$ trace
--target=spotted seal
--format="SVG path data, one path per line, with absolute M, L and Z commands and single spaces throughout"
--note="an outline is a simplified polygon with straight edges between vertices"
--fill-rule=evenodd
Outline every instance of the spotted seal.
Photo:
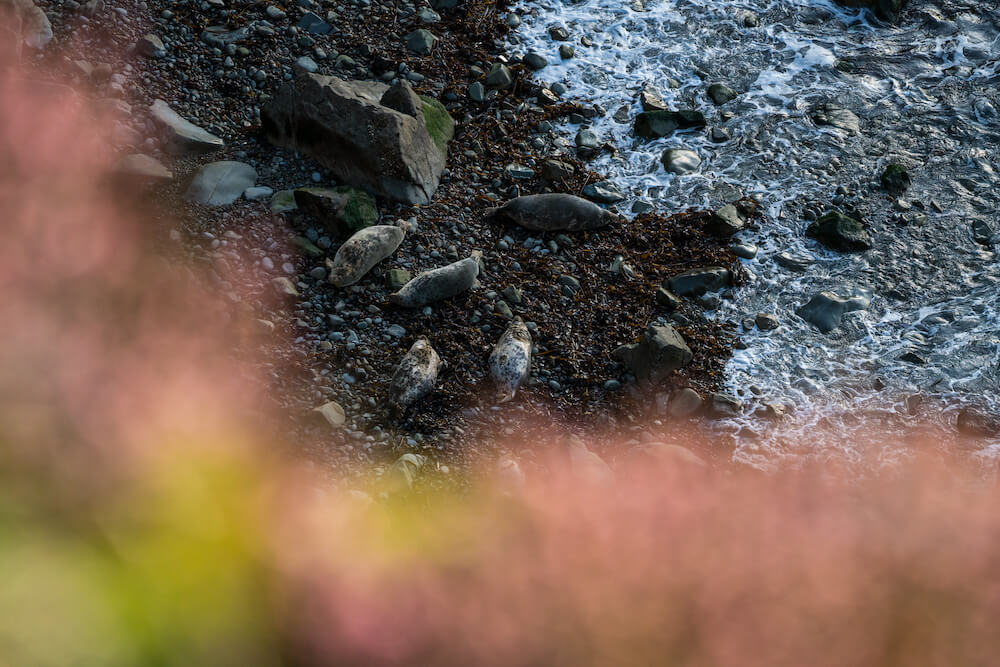
M 498 341 L 489 358 L 489 369 L 497 389 L 499 402 L 503 403 L 513 398 L 517 389 L 528 376 L 530 371 L 532 351 L 532 338 L 521 317 L 516 317 Z
M 474 251 L 470 257 L 439 268 L 421 273 L 389 297 L 390 302 L 397 305 L 414 308 L 419 307 L 454 296 L 472 287 L 475 283 L 479 270 L 480 251 Z
M 391 225 L 374 225 L 358 231 L 339 247 L 333 260 L 326 260 L 329 273 L 328 281 L 339 288 L 355 284 L 378 263 L 392 254 L 402 242 L 405 235 L 404 229 Z
M 542 194 L 521 196 L 508 201 L 500 207 L 492 209 L 487 213 L 488 218 L 508 220 L 524 228 L 535 231 L 583 231 L 596 229 L 605 226 L 619 218 L 616 214 L 589 201 L 573 195 L 557 193 Z
M 395 370 L 384 405 L 392 419 L 400 418 L 412 404 L 429 393 L 434 387 L 442 362 L 439 356 L 426 337 L 421 337 L 412 345 Z

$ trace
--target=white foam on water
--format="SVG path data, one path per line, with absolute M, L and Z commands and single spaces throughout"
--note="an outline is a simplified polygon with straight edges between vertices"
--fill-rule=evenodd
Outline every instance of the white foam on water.
M 741 331 L 747 349 L 735 351 L 726 369 L 730 389 L 754 403 L 752 388 L 764 399 L 792 406 L 796 418 L 772 423 L 750 415 L 722 423 L 719 428 L 735 434 L 736 458 L 761 467 L 788 460 L 835 455 L 850 461 L 875 452 L 889 462 L 906 454 L 901 444 L 871 443 L 866 423 L 893 435 L 889 422 L 906 421 L 915 395 L 933 395 L 943 408 L 942 420 L 953 419 L 957 406 L 969 400 L 1000 410 L 996 387 L 1000 373 L 1000 290 L 990 276 L 1000 276 L 995 257 L 968 244 L 954 250 L 963 267 L 979 261 L 978 271 L 964 273 L 924 302 L 891 298 L 892 272 L 867 255 L 844 255 L 824 250 L 803 235 L 807 223 L 795 210 L 803 201 L 830 201 L 841 179 L 873 180 L 872 169 L 891 154 L 926 160 L 926 167 L 945 174 L 927 198 L 959 191 L 949 179 L 970 170 L 973 191 L 953 201 L 954 217 L 933 225 L 961 224 L 965 213 L 988 209 L 999 157 L 996 145 L 981 145 L 975 126 L 1000 132 L 1000 123 L 987 86 L 976 99 L 965 97 L 969 82 L 990 83 L 1000 70 L 1000 35 L 984 20 L 948 35 L 933 34 L 916 24 L 888 26 L 866 12 L 842 8 L 826 0 L 655 0 L 638 12 L 620 0 L 538 3 L 530 0 L 515 7 L 524 19 L 511 47 L 515 53 L 540 52 L 550 63 L 535 78 L 568 85 L 568 96 L 606 109 L 590 128 L 620 149 L 595 159 L 591 165 L 634 198 L 651 199 L 663 213 L 719 205 L 712 191 L 726 183 L 760 199 L 766 216 L 758 230 L 740 234 L 760 248 L 757 258 L 742 261 L 750 280 L 714 316 L 739 322 L 761 311 L 777 314 L 783 325 L 774 332 Z M 705 112 L 710 124 L 730 128 L 734 140 L 716 145 L 700 129 L 646 142 L 632 135 L 632 121 L 641 110 L 637 95 L 646 83 L 655 87 L 670 108 L 697 108 Z M 795 315 L 795 310 L 822 289 L 848 296 L 865 292 L 873 302 L 868 310 L 846 314 L 841 330 L 825 337 Z M 808 117 L 814 104 L 831 101 L 863 111 L 864 131 L 857 138 L 840 129 L 816 126 Z M 698 173 L 679 177 L 664 171 L 658 159 L 667 147 L 694 149 L 704 161 Z M 957 123 L 969 131 L 945 134 L 933 152 L 907 143 L 907 135 L 928 136 L 921 123 Z M 569 29 L 576 56 L 562 61 L 547 28 L 560 23 Z M 802 274 L 783 269 L 772 260 L 778 251 L 812 256 L 815 262 Z M 705 97 L 708 83 L 727 82 L 742 94 L 720 109 Z M 818 427 L 838 434 L 828 450 L 802 449 L 809 433 Z M 846 77 L 836 67 L 841 59 L 861 61 L 860 70 Z M 936 260 L 901 242 L 897 253 L 909 252 L 932 268 Z M 759 17 L 759 27 L 744 27 L 740 9 Z M 987 444 L 980 454 L 989 459 L 1000 453 L 1000 441 Z M 578 127 L 560 126 L 569 146 Z M 923 365 L 899 359 L 906 352 L 921 356 Z M 613 118 L 622 105 L 628 110 L 626 123 Z M 579 44 L 583 34 L 593 40 L 592 48 Z M 699 66 L 709 71 L 705 81 L 698 77 Z

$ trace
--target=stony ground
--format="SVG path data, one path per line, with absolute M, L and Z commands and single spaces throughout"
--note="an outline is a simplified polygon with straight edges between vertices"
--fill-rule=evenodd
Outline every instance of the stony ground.
M 226 1 L 156 2 L 41 1 L 56 38 L 41 54 L 27 57 L 40 76 L 57 75 L 94 100 L 114 100 L 118 118 L 114 141 L 121 154 L 143 152 L 163 161 L 177 177 L 155 190 L 151 233 L 165 252 L 203 268 L 233 314 L 261 328 L 246 345 L 263 352 L 267 394 L 287 419 L 283 436 L 334 469 L 418 450 L 452 466 L 494 448 L 504 437 L 558 425 L 649 441 L 666 439 L 666 407 L 670 394 L 685 385 L 704 393 L 714 390 L 733 338 L 724 325 L 705 321 L 701 305 L 687 301 L 669 317 L 694 352 L 694 362 L 660 386 L 640 388 L 610 351 L 638 339 L 647 323 L 667 314 L 654 295 L 663 280 L 694 266 L 735 264 L 726 243 L 705 235 L 708 213 L 690 212 L 668 219 L 651 212 L 597 231 L 568 236 L 532 233 L 485 219 L 486 210 L 515 195 L 553 191 L 578 194 L 601 178 L 586 168 L 585 155 L 614 147 L 576 147 L 554 134 L 552 120 L 567 117 L 585 129 L 587 120 L 607 110 L 560 102 L 560 86 L 533 77 L 521 54 L 506 52 L 505 35 L 518 20 L 502 4 L 470 3 L 434 10 L 421 4 L 300 0 L 295 4 Z M 298 68 L 350 79 L 409 80 L 418 92 L 441 99 L 457 123 L 442 184 L 430 205 L 417 207 L 378 201 L 382 222 L 409 220 L 411 230 L 399 251 L 353 287 L 337 289 L 325 281 L 324 262 L 343 240 L 299 212 L 272 213 L 268 197 L 209 209 L 182 200 L 188 175 L 201 163 L 227 159 L 250 163 L 258 172 L 257 184 L 277 191 L 335 180 L 314 162 L 268 144 L 260 130 L 260 107 Z M 472 250 L 484 251 L 480 287 L 421 312 L 389 306 L 386 272 L 401 268 L 415 274 L 469 255 Z M 418 336 L 428 336 L 446 364 L 435 391 L 401 422 L 391 423 L 377 407 L 398 360 Z M 512 314 L 522 316 L 533 333 L 535 352 L 530 383 L 510 404 L 494 405 L 486 359 Z M 200 157 L 169 156 L 147 111 L 154 99 L 164 100 L 181 116 L 226 140 L 225 149 Z M 347 424 L 338 430 L 312 415 L 315 406 L 336 400 L 347 414 Z M 422 26 L 438 38 L 426 56 L 409 51 L 406 37 Z M 285 276 L 295 283 L 301 296 L 291 301 L 275 298 L 271 280 Z M 318 35 L 297 27 L 308 11 L 327 21 L 331 32 Z M 512 79 L 503 90 L 486 84 L 496 63 L 507 64 Z M 541 166 L 552 157 L 564 163 L 560 175 Z M 567 44 L 586 49 L 586 39 L 571 35 Z

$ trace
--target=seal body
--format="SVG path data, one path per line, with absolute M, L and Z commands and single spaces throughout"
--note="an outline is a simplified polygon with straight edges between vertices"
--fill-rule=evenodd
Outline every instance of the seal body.
M 476 250 L 470 257 L 439 268 L 424 272 L 409 281 L 398 291 L 389 297 L 391 303 L 406 307 L 421 307 L 434 302 L 454 296 L 471 288 L 475 283 L 479 270 L 479 259 L 482 253 Z
M 400 228 L 392 225 L 373 225 L 357 232 L 341 245 L 332 261 L 328 260 L 329 282 L 339 288 L 355 284 L 378 263 L 392 254 L 401 244 L 406 233 Z
M 532 231 L 583 231 L 595 229 L 605 226 L 617 219 L 617 215 L 589 201 L 573 195 L 556 193 L 548 193 L 518 197 L 489 212 L 491 217 L 505 219 Z
M 518 387 L 527 379 L 530 371 L 532 351 L 532 341 L 529 331 L 521 318 L 517 316 L 500 338 L 490 355 L 489 364 L 490 373 L 498 392 L 498 399 L 501 403 L 511 400 L 514 396 Z
M 390 384 L 386 404 L 390 417 L 394 419 L 400 418 L 411 405 L 426 395 L 433 389 L 442 363 L 440 358 L 426 337 L 420 337 L 410 348 L 397 367 Z

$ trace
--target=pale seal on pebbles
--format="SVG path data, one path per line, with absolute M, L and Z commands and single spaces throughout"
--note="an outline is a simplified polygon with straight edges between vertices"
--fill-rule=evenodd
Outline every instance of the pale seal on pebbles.
M 506 219 L 526 229 L 536 231 L 586 231 L 603 227 L 620 218 L 616 214 L 589 201 L 573 195 L 556 193 L 548 193 L 518 197 L 507 202 L 498 208 L 491 209 L 488 213 L 488 217 Z
M 517 389 L 529 375 L 532 355 L 532 338 L 526 326 L 520 317 L 517 317 L 499 339 L 489 358 L 489 370 L 497 389 L 499 402 L 503 403 L 513 398 Z
M 374 225 L 358 231 L 340 246 L 333 260 L 326 260 L 329 273 L 328 281 L 339 288 L 355 284 L 378 263 L 392 254 L 402 243 L 405 233 L 400 227 L 389 225 Z
M 408 282 L 398 291 L 388 297 L 391 303 L 406 307 L 421 307 L 434 302 L 454 296 L 471 288 L 475 283 L 479 270 L 480 251 L 474 251 L 468 258 L 420 274 Z
M 396 419 L 402 416 L 411 405 L 429 393 L 434 387 L 442 362 L 439 356 L 426 337 L 420 337 L 410 348 L 397 367 L 391 381 L 385 404 L 391 418 Z

